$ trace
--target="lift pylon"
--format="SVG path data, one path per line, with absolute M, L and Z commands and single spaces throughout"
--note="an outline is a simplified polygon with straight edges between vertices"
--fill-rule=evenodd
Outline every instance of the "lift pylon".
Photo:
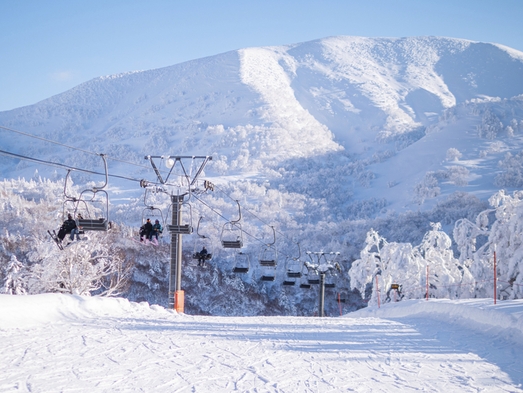
M 182 268 L 182 235 L 191 233 L 193 228 L 188 225 L 186 227 L 182 222 L 182 207 L 186 195 L 190 195 L 194 188 L 198 177 L 199 177 L 208 161 L 212 160 L 212 156 L 172 156 L 147 156 L 144 158 L 150 162 L 159 182 L 164 186 L 164 192 L 170 194 L 172 211 L 171 224 L 167 226 L 171 234 L 171 238 L 169 288 L 169 305 L 179 312 L 184 312 L 184 293 L 181 288 Z M 159 160 L 164 161 L 168 170 L 167 174 L 163 176 L 155 161 Z M 175 169 L 179 169 L 178 178 L 173 180 L 172 179 Z M 144 180 L 140 182 L 141 187 L 146 187 L 150 184 Z M 186 164 L 190 161 L 190 165 Z M 192 171 L 196 168 L 195 172 Z

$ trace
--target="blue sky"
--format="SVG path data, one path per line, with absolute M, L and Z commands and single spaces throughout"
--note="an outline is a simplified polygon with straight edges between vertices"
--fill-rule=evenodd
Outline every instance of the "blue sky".
M 499 43 L 523 51 L 523 0 L 255 0 L 27 0 L 0 0 L 0 111 L 32 104 L 99 76 L 137 70 L 154 69 L 246 47 L 291 44 L 336 35 L 346 35 L 376 37 L 441 36 Z

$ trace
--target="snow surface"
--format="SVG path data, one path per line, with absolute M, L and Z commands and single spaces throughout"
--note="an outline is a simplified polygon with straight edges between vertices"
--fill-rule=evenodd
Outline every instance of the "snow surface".
M 0 392 L 19 392 L 186 392 L 331 392 L 344 391 L 367 392 L 523 392 L 523 300 L 504 301 L 494 304 L 492 299 L 459 301 L 439 300 L 419 300 L 390 303 L 380 308 L 370 307 L 338 318 L 272 317 L 228 317 L 190 316 L 145 303 L 133 303 L 123 299 L 46 294 L 25 296 L 0 295 L 0 333 L 3 351 L 0 363 Z

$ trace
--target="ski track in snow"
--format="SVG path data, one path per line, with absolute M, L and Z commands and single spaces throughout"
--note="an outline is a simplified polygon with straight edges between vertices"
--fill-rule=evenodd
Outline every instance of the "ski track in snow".
M 112 315 L 77 316 L 36 325 L 0 328 L 3 355 L 0 364 L 0 392 L 208 392 L 334 392 L 343 391 L 366 392 L 409 392 L 413 391 L 448 392 L 523 392 L 523 360 L 521 356 L 523 345 L 443 321 L 411 316 L 389 319 L 370 317 L 326 318 L 286 317 L 216 317 L 179 315 L 150 307 L 152 311 L 132 312 L 116 316 Z

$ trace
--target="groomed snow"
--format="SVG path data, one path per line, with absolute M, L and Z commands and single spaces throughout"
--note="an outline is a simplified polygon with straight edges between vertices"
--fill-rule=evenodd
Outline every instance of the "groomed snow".
M 523 392 L 523 300 L 503 301 L 494 306 L 492 299 L 460 301 L 438 300 L 419 300 L 388 304 L 379 308 L 367 308 L 338 318 L 270 317 L 217 317 L 185 315 L 146 303 L 137 304 L 118 298 L 102 298 L 46 294 L 29 296 L 0 295 L 0 333 L 3 351 L 0 367 L 0 392 L 231 392 L 332 392 L 345 391 L 368 392 Z

